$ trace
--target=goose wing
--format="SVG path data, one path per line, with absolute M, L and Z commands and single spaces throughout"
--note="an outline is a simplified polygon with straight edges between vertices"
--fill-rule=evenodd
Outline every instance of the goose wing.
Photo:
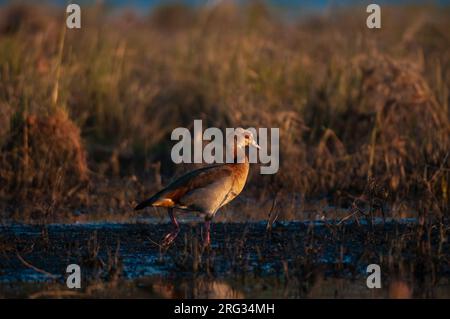
M 214 207 L 218 208 L 217 203 L 223 201 L 226 194 L 230 192 L 233 182 L 233 172 L 231 166 L 224 164 L 219 164 L 198 169 L 190 172 L 180 177 L 171 183 L 165 188 L 148 199 L 136 206 L 136 210 L 149 206 L 176 207 L 184 209 L 204 211 L 209 211 Z

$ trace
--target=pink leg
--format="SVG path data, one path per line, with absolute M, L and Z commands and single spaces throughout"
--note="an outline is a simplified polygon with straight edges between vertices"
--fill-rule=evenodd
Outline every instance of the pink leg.
M 204 243 L 203 243 L 205 247 L 210 246 L 210 220 L 205 220 L 204 229 L 205 227 L 205 232 Z
M 174 227 L 174 229 L 164 237 L 164 238 L 161 245 L 164 247 L 167 247 L 171 245 L 177 236 L 179 232 L 179 226 L 178 222 L 175 217 L 173 213 L 173 209 L 172 208 L 168 208 L 168 213 L 172 223 Z

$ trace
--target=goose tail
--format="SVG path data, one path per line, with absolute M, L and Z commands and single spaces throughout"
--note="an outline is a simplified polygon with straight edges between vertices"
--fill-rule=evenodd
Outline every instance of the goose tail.
M 152 197 L 150 198 L 145 200 L 138 204 L 134 209 L 135 210 L 140 210 L 151 205 L 154 201 L 154 198 Z
M 135 210 L 140 210 L 152 205 L 159 199 L 160 195 L 160 193 L 158 193 L 153 196 L 143 201 L 137 205 L 134 209 Z
M 165 197 L 164 195 L 167 195 L 167 189 L 164 189 L 147 199 L 138 204 L 134 209 L 135 210 L 140 210 L 146 207 L 151 206 L 159 206 L 168 207 L 173 206 L 174 202 L 170 199 Z

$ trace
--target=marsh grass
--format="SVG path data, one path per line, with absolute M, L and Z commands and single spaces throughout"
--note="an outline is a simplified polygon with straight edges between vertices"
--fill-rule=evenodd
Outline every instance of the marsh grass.
M 64 30 L 64 16 L 58 8 L 12 4 L 1 8 L 0 41 L 0 184 L 1 208 L 4 218 L 22 220 L 65 217 L 74 220 L 128 216 L 135 200 L 143 198 L 189 168 L 175 166 L 170 159 L 170 134 L 174 127 L 190 127 L 195 119 L 203 119 L 205 126 L 230 127 L 279 127 L 281 131 L 281 169 L 275 176 L 261 176 L 254 170 L 241 200 L 223 211 L 228 220 L 234 220 L 233 210 L 250 219 L 265 219 L 269 211 L 278 211 L 280 219 L 297 218 L 309 201 L 320 199 L 323 203 L 314 209 L 322 215 L 325 207 L 350 209 L 363 203 L 367 212 L 380 213 L 384 204 L 386 214 L 393 217 L 420 216 L 442 219 L 449 212 L 450 136 L 449 88 L 450 84 L 450 49 L 448 8 L 424 7 L 383 7 L 383 28 L 376 31 L 365 29 L 365 11 L 358 7 L 337 11 L 332 15 L 313 15 L 286 21 L 270 8 L 256 2 L 238 7 L 229 3 L 194 9 L 178 5 L 163 6 L 143 18 L 128 10 L 111 16 L 107 7 L 98 4 L 83 11 L 83 27 L 79 30 Z M 278 198 L 276 207 L 271 207 L 276 193 Z M 254 202 L 264 208 L 254 211 Z

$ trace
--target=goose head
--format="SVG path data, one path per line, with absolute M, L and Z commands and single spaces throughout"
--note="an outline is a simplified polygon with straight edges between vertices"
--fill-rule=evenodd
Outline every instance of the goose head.
M 252 146 L 258 149 L 262 148 L 257 144 L 257 143 L 252 131 L 244 129 L 239 127 L 235 129 L 233 133 L 229 134 L 234 136 L 234 142 L 236 146 L 236 148 L 243 149 L 248 146 Z

